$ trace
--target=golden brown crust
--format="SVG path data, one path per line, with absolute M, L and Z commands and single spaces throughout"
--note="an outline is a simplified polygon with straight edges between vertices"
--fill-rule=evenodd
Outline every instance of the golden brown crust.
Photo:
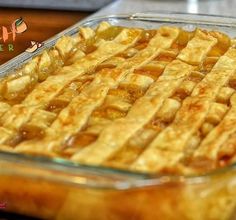
M 109 166 L 145 172 L 182 173 L 191 173 L 202 172 L 201 164 L 209 160 L 213 168 L 234 161 L 236 149 L 232 144 L 235 137 L 236 128 L 235 123 L 235 91 L 236 87 L 234 74 L 236 70 L 236 50 L 230 45 L 231 39 L 227 36 L 219 32 L 198 29 L 193 32 L 188 32 L 176 27 L 162 27 L 156 30 L 145 30 L 136 28 L 116 27 L 104 22 L 95 30 L 88 28 L 81 28 L 79 35 L 75 38 L 67 37 L 61 38 L 51 50 L 45 51 L 11 76 L 4 78 L 0 83 L 0 139 L 1 149 L 8 151 L 56 157 L 63 157 L 80 163 Z M 225 150 L 227 139 L 231 150 Z M 206 172 L 209 168 L 203 168 Z

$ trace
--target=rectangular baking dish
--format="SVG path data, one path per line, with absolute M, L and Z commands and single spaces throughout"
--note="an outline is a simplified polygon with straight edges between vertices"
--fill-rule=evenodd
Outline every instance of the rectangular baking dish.
M 162 176 L 131 172 L 108 168 L 82 165 L 57 158 L 51 159 L 0 152 L 0 204 L 5 204 L 4 211 L 13 212 L 45 219 L 90 220 L 173 220 L 177 219 L 204 220 L 227 220 L 236 219 L 236 164 L 215 171 L 201 176 Z M 153 13 L 141 13 L 130 15 L 114 15 L 95 18 L 78 23 L 45 42 L 43 46 L 34 56 L 46 48 L 52 47 L 58 38 L 64 35 L 76 35 L 79 26 L 95 27 L 102 21 L 107 21 L 114 25 L 148 28 L 157 28 L 162 25 L 177 26 L 190 30 L 197 27 L 214 30 L 218 30 L 227 34 L 232 37 L 236 36 L 236 18 L 170 13 Z M 3 76 L 18 68 L 32 58 L 32 54 L 23 53 L 0 67 L 0 75 Z

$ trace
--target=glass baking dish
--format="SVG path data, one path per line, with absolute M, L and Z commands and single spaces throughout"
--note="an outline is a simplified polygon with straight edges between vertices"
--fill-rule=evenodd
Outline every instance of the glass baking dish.
M 58 158 L 51 159 L 47 158 L 0 152 L 0 203 L 2 211 L 13 212 L 45 219 L 92 220 L 143 220 L 168 219 L 213 220 L 236 219 L 236 163 L 229 166 L 201 176 L 168 176 L 137 173 L 108 168 L 82 165 Z M 64 35 L 76 35 L 79 26 L 95 27 L 102 21 L 107 21 L 114 25 L 132 26 L 146 28 L 157 28 L 162 25 L 179 26 L 189 30 L 199 27 L 206 29 L 222 31 L 232 37 L 236 37 L 236 18 L 215 16 L 168 13 L 141 13 L 130 15 L 114 15 L 95 18 L 78 23 L 45 42 L 43 46 L 34 56 L 46 48 L 52 47 L 58 38 Z M 2 76 L 11 72 L 32 58 L 32 54 L 23 53 L 0 67 L 0 72 Z

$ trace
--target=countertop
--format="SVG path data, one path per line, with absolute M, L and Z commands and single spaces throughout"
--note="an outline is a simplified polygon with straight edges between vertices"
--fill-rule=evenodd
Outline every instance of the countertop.
M 118 0 L 109 6 L 98 12 L 97 15 L 101 15 L 119 13 L 125 13 L 149 11 L 167 11 L 184 12 L 191 13 L 210 14 L 230 16 L 236 16 L 235 10 L 236 6 L 236 0 Z

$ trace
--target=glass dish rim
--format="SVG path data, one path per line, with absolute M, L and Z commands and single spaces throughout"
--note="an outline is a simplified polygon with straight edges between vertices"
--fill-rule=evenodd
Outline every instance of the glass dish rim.
M 101 183 L 93 180 L 92 184 L 84 183 L 86 184 L 76 181 L 66 180 L 65 182 L 69 184 L 81 185 L 85 185 L 90 187 L 112 189 L 124 189 L 165 184 L 172 182 L 191 184 L 199 184 L 208 181 L 215 176 L 232 171 L 236 169 L 236 162 L 222 168 L 218 168 L 212 171 L 197 175 L 162 175 L 136 172 L 100 166 L 85 165 L 59 158 L 49 158 L 8 152 L 0 151 L 0 164 L 2 161 L 20 163 L 24 165 L 30 164 L 34 168 L 38 168 L 46 170 L 55 171 L 69 172 L 75 169 L 79 169 L 79 171 L 73 171 L 71 175 L 80 176 L 80 170 L 90 173 L 93 175 L 103 175 L 108 177 L 110 174 L 123 176 L 123 178 L 127 177 L 131 177 L 132 181 L 128 180 L 114 180 L 111 184 Z M 43 42 L 44 46 L 33 55 L 26 52 L 22 53 L 4 64 L 0 66 L 0 75 L 4 76 L 5 72 L 10 73 L 40 53 L 45 49 L 52 47 L 57 40 L 59 38 L 64 35 L 73 35 L 77 33 L 80 26 L 90 26 L 88 24 L 100 22 L 104 20 L 108 21 L 111 19 L 122 19 L 134 21 L 160 22 L 173 23 L 198 24 L 221 27 L 232 27 L 236 28 L 236 17 L 216 15 L 194 14 L 178 12 L 162 11 L 147 12 L 143 12 L 128 14 L 114 14 L 106 16 L 97 16 L 83 20 L 68 28 L 51 38 Z M 4 172 L 0 169 L 0 175 Z M 203 18 L 207 18 L 207 20 L 203 20 Z M 224 22 L 220 20 L 225 19 Z M 222 22 L 220 24 L 217 20 Z M 20 64 L 18 63 L 20 59 Z

